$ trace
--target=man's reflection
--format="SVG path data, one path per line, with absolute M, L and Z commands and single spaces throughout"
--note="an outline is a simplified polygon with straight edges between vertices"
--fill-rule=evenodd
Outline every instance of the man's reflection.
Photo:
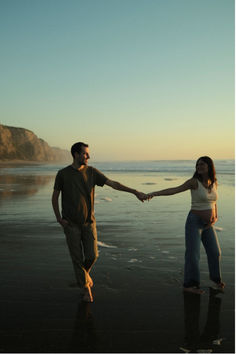
M 1 203 L 5 201 L 3 200 L 17 197 L 24 197 L 31 196 L 37 193 L 41 188 L 46 186 L 52 180 L 52 176 L 34 175 L 0 175 L 0 186 L 1 184 L 0 193 L 0 199 Z
M 92 312 L 91 305 L 93 304 L 80 301 L 78 305 L 77 315 L 71 345 L 71 352 L 96 352 L 97 343 L 97 339 Z
M 222 299 L 215 296 L 218 294 L 214 290 L 210 289 L 208 307 L 208 312 L 206 324 L 202 334 L 200 334 L 199 327 L 201 296 L 196 294 L 183 293 L 184 299 L 184 310 L 185 332 L 185 341 L 184 348 L 187 348 L 192 351 L 202 348 L 207 349 L 205 348 L 211 349 L 214 343 L 213 342 L 219 338 L 220 320 L 220 312 Z

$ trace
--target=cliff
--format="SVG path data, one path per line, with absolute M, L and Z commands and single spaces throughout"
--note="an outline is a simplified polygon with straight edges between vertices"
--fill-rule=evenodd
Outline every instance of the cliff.
M 15 160 L 34 161 L 45 162 L 49 162 L 66 161 L 71 159 L 69 151 L 57 148 L 51 147 L 43 140 L 37 137 L 32 131 L 22 128 L 11 127 L 0 124 L 0 160 L 6 160 L 4 161 Z

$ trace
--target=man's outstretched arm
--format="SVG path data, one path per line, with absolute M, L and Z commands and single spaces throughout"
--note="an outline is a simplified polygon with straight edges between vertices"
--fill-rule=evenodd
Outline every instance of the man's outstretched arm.
M 107 179 L 105 183 L 107 185 L 114 189 L 121 191 L 127 192 L 135 195 L 139 200 L 143 202 L 143 201 L 147 199 L 147 195 L 144 193 L 138 191 L 134 189 L 127 187 L 123 185 L 118 182 L 108 179 Z

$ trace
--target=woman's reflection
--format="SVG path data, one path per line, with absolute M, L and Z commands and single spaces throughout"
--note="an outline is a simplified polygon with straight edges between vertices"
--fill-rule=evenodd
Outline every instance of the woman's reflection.
M 192 351 L 196 351 L 201 348 L 208 348 L 210 352 L 217 340 L 219 341 L 220 319 L 220 315 L 221 305 L 222 299 L 215 296 L 218 294 L 212 289 L 210 289 L 208 307 L 208 311 L 206 324 L 202 334 L 200 333 L 199 326 L 201 295 L 194 294 L 183 293 L 184 299 L 184 310 L 185 332 L 185 341 L 184 348 L 180 348 L 184 351 L 188 352 Z

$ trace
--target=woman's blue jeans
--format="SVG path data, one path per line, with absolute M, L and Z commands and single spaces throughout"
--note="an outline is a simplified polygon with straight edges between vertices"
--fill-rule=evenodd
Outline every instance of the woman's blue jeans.
M 185 228 L 185 244 L 186 248 L 185 253 L 184 281 L 184 287 L 191 287 L 195 286 L 199 287 L 200 283 L 200 271 L 199 267 L 200 255 L 200 245 L 202 241 L 205 250 L 207 255 L 209 271 L 211 280 L 217 283 L 221 282 L 220 261 L 221 252 L 216 233 L 214 227 L 212 226 L 206 229 L 206 225 L 201 217 L 197 215 L 190 211 L 187 218 Z

